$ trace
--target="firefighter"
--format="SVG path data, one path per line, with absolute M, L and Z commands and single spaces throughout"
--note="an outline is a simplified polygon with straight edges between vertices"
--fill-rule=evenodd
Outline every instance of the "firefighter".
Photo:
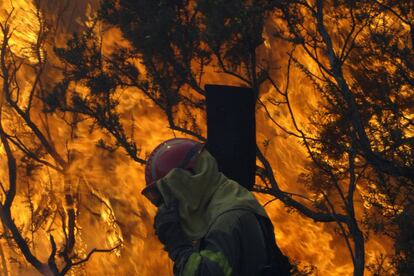
M 155 232 L 174 264 L 174 275 L 212 275 L 216 276 L 221 275 L 290 275 L 290 265 L 287 258 L 283 255 L 275 243 L 273 227 L 264 209 L 248 190 L 219 172 L 216 161 L 204 147 L 204 144 L 186 138 L 175 138 L 164 142 L 154 149 L 148 159 L 145 171 L 147 186 L 142 192 L 148 199 L 158 207 L 154 222 Z

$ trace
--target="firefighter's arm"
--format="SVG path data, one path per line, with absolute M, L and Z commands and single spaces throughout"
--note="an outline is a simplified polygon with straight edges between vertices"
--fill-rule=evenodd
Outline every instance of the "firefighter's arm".
M 154 220 L 154 226 L 155 232 L 158 237 L 160 241 L 164 246 L 164 250 L 168 253 L 169 257 L 173 260 L 175 264 L 179 264 L 186 261 L 191 254 L 192 254 L 194 250 L 191 242 L 185 234 L 182 229 L 180 225 L 180 221 L 178 211 L 178 201 L 175 200 L 168 205 L 162 204 L 159 208 Z
M 227 276 L 232 275 L 232 268 L 229 259 L 226 255 L 230 254 L 234 256 L 237 249 L 233 247 L 239 243 L 231 241 L 237 237 L 225 234 L 220 231 L 214 231 L 207 236 L 204 240 L 205 245 L 203 250 L 199 251 L 195 250 L 191 242 L 185 234 L 180 226 L 178 212 L 177 203 L 175 202 L 168 206 L 164 205 L 160 206 L 154 221 L 154 225 L 155 231 L 160 241 L 164 244 L 164 248 L 168 253 L 169 257 L 174 261 L 174 275 L 185 276 L 216 276 L 223 275 Z
M 229 276 L 234 275 L 233 270 L 233 265 L 239 255 L 236 249 L 240 244 L 234 241 L 235 237 L 221 231 L 214 231 L 208 235 L 204 241 L 203 240 L 204 245 L 202 250 L 193 252 L 183 266 L 178 270 L 181 272 L 176 275 L 183 276 Z
M 236 275 L 238 272 L 234 270 L 238 265 L 240 261 L 241 243 L 241 230 L 239 216 L 232 213 L 227 213 L 218 217 L 209 230 L 207 234 L 202 240 L 200 250 L 194 251 L 188 258 L 186 262 L 181 264 L 181 267 L 177 267 L 176 271 L 176 275 L 183 276 L 225 276 Z

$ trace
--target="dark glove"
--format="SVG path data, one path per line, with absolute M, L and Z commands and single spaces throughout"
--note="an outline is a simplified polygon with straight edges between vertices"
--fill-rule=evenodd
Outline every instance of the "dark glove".
M 155 232 L 159 239 L 164 245 L 164 249 L 168 252 L 170 258 L 174 261 L 175 265 L 180 264 L 186 261 L 189 256 L 194 252 L 191 241 L 189 239 L 182 229 L 180 223 L 178 208 L 178 202 L 179 201 L 175 200 L 167 206 L 165 203 L 160 206 L 154 220 L 154 226 Z

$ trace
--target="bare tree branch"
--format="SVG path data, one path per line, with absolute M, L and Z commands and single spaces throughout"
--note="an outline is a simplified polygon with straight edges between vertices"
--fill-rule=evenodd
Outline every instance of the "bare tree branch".
M 82 264 L 86 262 L 91 258 L 94 253 L 108 253 L 112 252 L 116 250 L 122 246 L 121 242 L 120 244 L 108 249 L 99 249 L 95 248 L 90 251 L 84 259 L 68 264 L 62 269 L 61 274 L 61 275 L 65 275 L 73 266 L 77 266 Z

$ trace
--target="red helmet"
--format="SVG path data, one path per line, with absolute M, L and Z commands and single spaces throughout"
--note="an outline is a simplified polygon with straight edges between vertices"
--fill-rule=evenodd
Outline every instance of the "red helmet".
M 142 190 L 142 194 L 148 198 L 152 202 L 156 205 L 160 204 L 162 200 L 162 197 L 155 185 L 156 181 L 162 178 L 175 168 L 181 168 L 189 170 L 192 170 L 197 158 L 204 148 L 204 144 L 187 138 L 173 138 L 162 143 L 155 148 L 148 157 L 145 169 L 145 173 L 146 187 Z

